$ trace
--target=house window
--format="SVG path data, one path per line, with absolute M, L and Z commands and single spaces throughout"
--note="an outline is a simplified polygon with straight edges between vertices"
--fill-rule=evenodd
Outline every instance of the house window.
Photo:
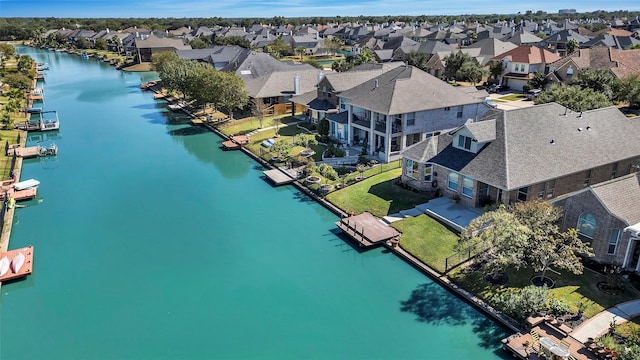
M 418 169 L 419 163 L 414 161 L 410 159 L 406 159 L 406 171 L 405 175 L 414 179 L 418 179 Z
M 617 173 L 618 164 L 617 162 L 612 164 L 610 178 L 612 179 L 616 177 Z
M 458 145 L 457 147 L 468 150 L 470 150 L 471 146 L 472 140 L 471 138 L 463 135 L 459 135 L 458 138 Z
M 415 125 L 415 112 L 410 112 L 412 113 L 407 113 L 406 116 L 407 122 L 407 126 L 411 126 Z
M 520 201 L 526 201 L 527 199 L 528 187 L 523 187 L 519 189 L 518 188 L 518 192 L 517 199 Z
M 462 118 L 463 116 L 463 106 L 458 106 L 457 117 L 458 118 Z
M 595 218 L 592 214 L 588 213 L 584 213 L 579 216 L 577 225 L 577 229 L 580 236 L 589 240 L 589 241 L 593 240 L 596 228 L 597 223 Z
M 586 187 L 590 185 L 591 181 L 592 174 L 592 170 L 590 169 L 591 170 L 587 170 L 585 177 L 584 184 L 583 182 L 583 187 Z
M 429 163 L 426 163 L 424 166 L 424 181 L 426 182 L 430 182 L 432 181 L 433 165 Z
M 473 185 L 474 181 L 472 177 L 463 176 L 463 183 L 462 194 L 468 197 L 472 197 L 473 193 Z
M 567 70 L 567 72 L 566 73 L 568 78 L 571 78 L 573 74 L 574 71 L 572 67 L 570 66 Z
M 448 183 L 447 185 L 448 189 L 452 190 L 457 192 L 458 187 L 459 175 L 458 173 L 454 172 L 449 172 L 448 177 Z
M 450 111 L 450 107 L 445 107 L 444 110 L 446 111 Z
M 611 230 L 607 253 L 611 255 L 615 254 L 619 237 L 620 231 L 619 229 L 615 229 Z
M 478 185 L 478 196 L 481 197 L 488 197 L 489 195 L 489 185 L 485 183 L 479 182 Z

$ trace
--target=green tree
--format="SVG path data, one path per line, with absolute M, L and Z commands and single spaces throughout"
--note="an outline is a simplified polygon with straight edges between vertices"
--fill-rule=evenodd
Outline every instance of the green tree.
M 305 148 L 309 148 L 310 145 L 315 145 L 319 142 L 316 139 L 315 135 L 311 134 L 299 133 L 301 134 L 297 134 L 294 138 L 294 143 Z
M 369 47 L 365 46 L 360 53 L 360 54 L 356 55 L 353 60 L 353 65 L 355 66 L 360 65 L 366 63 L 370 63 L 374 62 L 374 56 L 373 52 Z
M 89 49 L 91 48 L 91 44 L 89 40 L 85 38 L 78 38 L 75 42 L 75 44 L 78 48 L 83 49 Z
M 589 88 L 583 89 L 578 86 L 571 86 L 561 85 L 541 93 L 535 100 L 535 104 L 542 104 L 552 102 L 556 102 L 574 111 L 578 112 L 610 106 L 611 103 L 605 94 L 597 92 Z
M 640 75 L 636 74 L 626 78 L 620 82 L 620 86 L 619 87 L 621 91 L 616 97 L 628 103 L 630 107 L 635 108 L 640 108 Z
M 275 156 L 285 159 L 288 157 L 288 153 L 292 146 L 292 144 L 287 141 L 281 140 L 271 146 L 270 151 L 275 154 Z
M 207 43 L 202 39 L 198 37 L 196 37 L 189 42 L 190 46 L 194 49 L 203 49 L 207 47 Z
M 543 72 L 538 71 L 534 73 L 532 78 L 527 82 L 525 91 L 526 90 L 537 89 L 543 89 L 547 81 L 545 76 Z
M 343 46 L 343 41 L 336 37 L 332 37 L 324 40 L 324 47 L 334 54 Z
M 492 61 L 489 66 L 489 70 L 490 76 L 497 81 L 502 74 L 503 70 L 502 66 L 502 62 L 498 61 Z
M 17 57 L 17 68 L 18 72 L 19 72 L 26 75 L 33 69 L 34 62 L 32 58 L 30 56 L 26 55 L 22 55 Z
M 3 82 L 9 85 L 10 87 L 18 89 L 22 91 L 25 91 L 31 88 L 32 79 L 26 75 L 21 73 L 12 73 L 6 74 L 3 78 Z
M 614 93 L 612 88 L 612 84 L 616 79 L 610 71 L 605 69 L 598 70 L 584 70 L 580 72 L 576 78 L 572 81 L 571 85 L 580 86 L 583 90 L 588 88 L 603 94 L 610 100 L 614 100 Z
M 483 76 L 487 76 L 487 72 L 475 59 L 471 59 L 471 60 L 464 62 L 456 74 L 458 78 L 472 82 L 473 85 L 482 81 Z
M 503 204 L 497 210 L 488 212 L 471 221 L 470 225 L 462 232 L 459 246 L 460 250 L 473 249 L 479 251 L 476 260 L 481 266 L 483 270 L 495 278 L 511 265 L 517 269 L 524 265 L 524 258 L 527 241 L 529 237 L 529 229 L 518 221 L 513 214 L 507 211 Z
M 298 46 L 297 48 L 296 46 L 295 53 L 298 54 L 300 57 L 300 61 L 304 60 L 303 59 L 303 55 L 304 55 L 306 51 L 306 47 L 302 46 Z
M 249 99 L 242 79 L 234 73 L 218 72 L 221 76 L 221 81 L 218 88 L 218 97 L 216 106 L 222 109 L 226 109 L 229 116 L 233 119 L 233 110 L 239 108 L 243 107 L 247 104 Z
M 579 42 L 574 38 L 570 39 L 569 39 L 566 45 L 567 49 L 567 54 L 572 54 L 579 46 Z
M 159 72 L 163 72 L 163 66 L 166 64 L 179 59 L 178 55 L 174 52 L 170 51 L 165 51 L 167 52 L 162 52 L 156 53 L 152 55 L 152 64 L 155 71 Z
M 120 39 L 118 35 L 114 35 L 111 39 L 112 45 L 113 43 L 116 47 L 116 51 L 119 55 L 120 54 L 123 52 L 123 48 L 122 39 Z M 152 56 L 153 58 L 153 55 Z
M 338 72 L 342 72 L 347 71 L 353 67 L 352 63 L 346 61 L 342 59 L 341 59 L 334 61 L 331 66 L 334 71 Z
M 107 42 L 105 39 L 99 38 L 101 39 L 96 39 L 95 44 L 95 48 L 99 50 L 106 50 L 108 49 Z
M 0 53 L 2 53 L 5 55 L 3 56 L 9 57 L 13 56 L 15 53 L 16 49 L 12 44 L 6 43 L 0 43 Z
M 9 113 L 6 109 L 3 109 L 0 113 L 0 122 L 5 130 L 10 129 L 13 127 L 13 122 Z
M 512 212 L 515 218 L 529 229 L 527 233 L 529 236 L 525 258 L 528 266 L 541 273 L 541 277 L 544 278 L 548 269 L 552 267 L 570 271 L 575 274 L 582 274 L 583 266 L 580 256 L 593 256 L 590 246 L 578 237 L 576 229 L 570 229 L 564 232 L 559 231 L 558 223 L 562 216 L 562 210 L 542 200 L 515 203 Z
M 407 54 L 405 55 L 404 59 L 408 65 L 414 66 L 426 72 L 427 70 L 427 63 L 429 59 L 429 54 L 415 51 L 416 50 L 412 50 Z
M 248 49 L 250 48 L 250 41 L 240 36 L 217 36 L 216 38 L 215 36 L 213 43 L 216 45 L 220 45 L 224 46 L 231 45 L 235 45 Z
M 330 126 L 329 121 L 325 119 L 320 119 L 317 126 L 317 130 L 319 135 L 324 137 L 329 135 Z
M 265 46 L 265 51 L 273 57 L 276 58 L 280 58 L 291 53 L 292 49 L 290 45 L 286 43 L 283 39 L 279 38 L 271 43 Z
M 456 79 L 458 72 L 462 66 L 466 62 L 471 61 L 471 58 L 469 54 L 464 53 L 457 51 L 450 54 L 444 57 L 445 69 L 445 74 L 448 79 Z
M 171 91 L 176 91 L 182 94 L 185 99 L 189 92 L 191 84 L 191 80 L 189 76 L 190 71 L 198 65 L 198 64 L 190 60 L 177 58 L 179 59 L 163 62 L 159 74 L 164 86 Z

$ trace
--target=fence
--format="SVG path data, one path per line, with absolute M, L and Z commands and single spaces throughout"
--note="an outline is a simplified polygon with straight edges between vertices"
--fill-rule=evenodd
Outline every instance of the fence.
M 461 250 L 446 258 L 445 259 L 445 273 L 463 263 L 470 260 L 478 254 L 487 249 L 480 249 L 476 246 L 472 246 L 465 249 Z
M 0 211 L 0 219 L 2 219 L 0 226 L 0 234 L 2 233 L 4 229 L 5 219 L 6 210 L 8 209 L 8 194 L 5 192 Z

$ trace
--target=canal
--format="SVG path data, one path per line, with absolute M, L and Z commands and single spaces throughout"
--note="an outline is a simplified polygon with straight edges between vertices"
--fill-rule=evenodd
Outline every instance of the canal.
M 29 145 L 44 139 L 54 141 L 60 150 L 57 158 L 26 160 L 20 178 L 40 180 L 39 195 L 15 213 L 10 249 L 34 245 L 34 274 L 22 281 L 2 286 L 0 302 L 0 358 L 5 359 L 400 359 L 507 359 L 499 344 L 507 331 L 394 255 L 379 249 L 361 252 L 335 232 L 336 216 L 292 187 L 274 188 L 261 178 L 261 166 L 240 152 L 222 152 L 219 137 L 198 127 L 190 126 L 186 117 L 165 111 L 166 105 L 139 89 L 139 84 L 154 77 L 151 73 L 123 73 L 104 63 L 70 54 L 20 47 L 18 51 L 48 65 L 43 108 L 57 111 L 62 126 L 58 133 L 30 133 Z

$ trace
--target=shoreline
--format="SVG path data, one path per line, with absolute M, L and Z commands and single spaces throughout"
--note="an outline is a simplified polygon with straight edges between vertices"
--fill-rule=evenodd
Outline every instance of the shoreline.
M 401 248 L 397 248 L 384 244 L 383 246 L 410 265 L 450 291 L 453 294 L 469 304 L 478 310 L 484 315 L 489 317 L 508 329 L 517 332 L 522 332 L 522 329 L 516 322 L 492 307 L 473 294 L 465 290 L 455 283 L 444 274 L 440 274 Z M 347 216 L 348 214 L 322 198 L 318 196 L 295 180 L 292 184 L 297 189 L 317 202 L 340 218 Z M 8 210 L 5 216 L 5 223 L 0 240 L 0 250 L 5 251 L 8 249 L 15 207 Z M 267 169 L 275 169 L 275 167 L 243 146 L 240 150 L 252 159 Z M 231 138 L 210 124 L 206 123 L 202 125 L 222 139 L 228 140 Z M 16 159 L 16 179 L 20 178 L 22 167 L 22 158 Z M 195 115 L 184 109 L 182 109 L 185 114 L 193 119 L 197 118 Z M 26 143 L 26 131 L 24 136 L 20 143 Z M 153 93 L 158 91 L 152 88 Z M 34 84 L 38 83 L 34 79 Z M 199 126 L 191 124 L 190 126 Z
M 520 324 L 505 314 L 494 308 L 472 293 L 463 288 L 450 279 L 447 275 L 439 273 L 409 253 L 400 246 L 396 248 L 385 243 L 382 244 L 385 248 L 428 277 L 442 286 L 448 289 L 453 294 L 469 304 L 485 315 L 491 318 L 513 332 L 520 333 L 524 331 Z M 341 218 L 349 215 L 329 202 L 313 193 L 297 181 L 293 181 L 292 185 L 327 209 Z M 275 167 L 246 148 L 241 146 L 240 150 L 254 160 L 268 169 L 275 169 Z M 213 126 L 209 124 L 202 125 L 224 140 L 230 140 L 230 137 L 223 133 Z M 183 112 L 192 118 L 197 118 L 193 114 L 183 109 Z

